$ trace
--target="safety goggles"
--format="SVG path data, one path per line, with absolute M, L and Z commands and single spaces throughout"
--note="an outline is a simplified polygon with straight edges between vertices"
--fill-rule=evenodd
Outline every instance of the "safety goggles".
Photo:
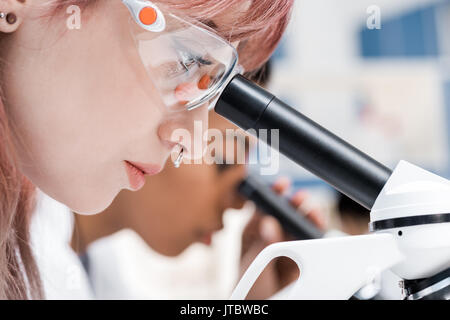
M 143 0 L 122 0 L 131 13 L 133 18 L 130 24 L 130 29 L 143 65 L 153 83 L 160 95 L 164 104 L 171 111 L 191 110 L 208 103 L 212 108 L 214 99 L 218 97 L 222 90 L 231 78 L 242 70 L 238 64 L 238 55 L 236 49 L 206 26 L 196 21 L 187 21 L 167 11 L 162 5 Z

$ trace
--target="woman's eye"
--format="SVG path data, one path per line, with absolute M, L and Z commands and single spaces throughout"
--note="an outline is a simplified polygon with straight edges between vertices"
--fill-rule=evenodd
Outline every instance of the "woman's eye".
M 190 71 L 193 67 L 197 66 L 199 68 L 203 66 L 208 66 L 212 64 L 212 62 L 208 60 L 206 56 L 200 53 L 201 46 L 197 45 L 197 49 L 194 49 L 196 43 L 192 42 L 192 39 L 189 40 L 190 44 L 189 46 L 185 45 L 185 41 L 182 41 L 183 39 L 172 38 L 173 44 L 173 48 L 177 54 L 180 66 L 183 67 L 186 71 Z
M 187 70 L 189 70 L 192 66 L 197 65 L 198 67 L 207 66 L 212 64 L 211 60 L 210 62 L 206 57 L 200 55 L 187 52 L 179 52 L 178 56 L 179 56 L 180 60 L 180 64 Z
M 186 69 L 185 67 L 181 61 L 174 61 L 169 63 L 165 63 L 159 67 L 161 74 L 164 78 L 172 79 L 177 78 L 181 76 L 186 74 Z
M 198 62 L 192 57 L 187 57 L 181 60 L 180 61 L 180 65 L 187 71 L 188 71 Z
M 175 60 L 161 64 L 158 68 L 161 76 L 167 79 L 177 79 L 181 77 L 189 77 L 191 73 L 196 71 L 198 69 L 194 67 L 198 64 L 196 64 L 195 60 L 183 60 L 177 59 L 179 60 Z
M 201 68 L 204 66 L 208 66 L 212 64 L 212 62 L 200 56 L 196 56 L 192 54 L 184 52 L 178 52 L 179 59 L 176 68 L 172 69 L 168 76 L 173 78 L 174 77 L 184 76 L 186 81 L 197 72 Z

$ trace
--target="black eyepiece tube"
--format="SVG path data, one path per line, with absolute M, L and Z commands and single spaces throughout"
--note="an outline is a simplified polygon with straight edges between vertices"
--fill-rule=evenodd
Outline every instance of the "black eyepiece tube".
M 236 75 L 223 91 L 215 107 L 216 112 L 245 130 L 254 129 L 258 136 L 261 129 L 279 129 L 279 151 L 335 188 L 360 204 L 370 210 L 383 187 L 392 173 L 390 169 L 381 164 L 311 120 L 293 108 L 284 103 L 268 92 L 240 75 Z
M 254 176 L 249 176 L 239 184 L 238 191 L 241 195 L 255 203 L 255 204 L 261 211 L 274 217 L 279 221 L 284 230 L 289 233 L 298 240 L 315 239 L 323 238 L 323 233 L 305 217 L 300 215 L 291 205 L 288 200 L 276 194 L 271 188 Z

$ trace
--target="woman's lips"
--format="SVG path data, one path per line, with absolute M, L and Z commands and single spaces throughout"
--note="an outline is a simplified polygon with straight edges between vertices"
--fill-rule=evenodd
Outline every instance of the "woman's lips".
M 154 175 L 158 174 L 161 170 L 162 169 L 161 166 L 153 164 L 147 164 L 136 162 L 132 162 L 128 161 L 129 163 L 141 171 L 146 175 Z
M 129 179 L 129 183 L 132 190 L 135 191 L 140 190 L 144 186 L 145 182 L 145 175 L 154 175 L 160 172 L 162 168 L 158 165 L 138 163 L 136 162 L 125 161 L 127 174 Z

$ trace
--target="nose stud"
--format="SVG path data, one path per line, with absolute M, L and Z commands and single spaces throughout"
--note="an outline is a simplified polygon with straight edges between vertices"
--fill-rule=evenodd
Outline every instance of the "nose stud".
M 179 168 L 182 162 L 184 154 L 184 148 L 181 148 L 181 150 L 177 158 L 174 162 L 174 166 L 175 168 Z

